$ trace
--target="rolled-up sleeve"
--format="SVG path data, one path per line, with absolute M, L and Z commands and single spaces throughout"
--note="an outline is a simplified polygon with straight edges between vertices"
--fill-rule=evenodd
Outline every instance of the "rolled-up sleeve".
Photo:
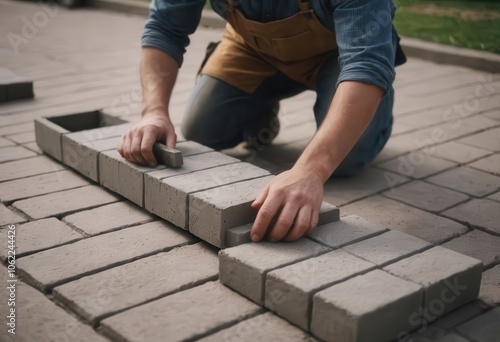
M 169 54 L 176 60 L 180 67 L 183 62 L 183 56 L 190 41 L 188 35 L 194 33 L 200 21 L 201 14 L 206 0 L 151 0 L 149 15 L 145 25 L 145 29 L 143 33 L 141 43 L 143 47 L 146 46 L 155 47 Z
M 330 0 L 334 9 L 333 17 L 339 52 L 339 63 L 341 69 L 337 85 L 344 81 L 359 81 L 376 85 L 386 92 L 390 89 L 395 77 L 394 64 L 396 51 L 397 37 L 392 22 L 395 8 L 392 0 Z

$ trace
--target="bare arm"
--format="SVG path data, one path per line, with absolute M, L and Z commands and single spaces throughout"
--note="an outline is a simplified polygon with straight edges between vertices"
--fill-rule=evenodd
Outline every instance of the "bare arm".
M 255 209 L 259 210 L 251 232 L 252 241 L 259 241 L 264 237 L 266 231 L 274 216 L 279 213 L 279 217 L 275 224 L 267 233 L 270 240 L 275 241 L 283 239 L 287 241 L 296 240 L 305 234 L 309 234 L 317 225 L 320 206 L 323 198 L 323 190 L 324 184 L 353 147 L 371 120 L 378 106 L 383 94 L 383 90 L 377 86 L 356 81 L 347 81 L 340 83 L 327 115 L 318 131 L 292 169 L 277 176 L 260 194 L 252 205 Z
M 174 128 L 169 117 L 169 113 L 168 109 L 173 87 L 175 83 L 178 72 L 178 63 L 168 54 L 156 48 L 150 47 L 143 47 L 141 57 L 141 82 L 143 98 L 142 120 L 124 135 L 118 147 L 119 153 L 129 161 L 152 166 L 156 165 L 156 161 L 153 154 L 152 149 L 155 142 L 160 142 L 165 143 L 170 147 L 175 147 L 176 141 L 176 136 Z

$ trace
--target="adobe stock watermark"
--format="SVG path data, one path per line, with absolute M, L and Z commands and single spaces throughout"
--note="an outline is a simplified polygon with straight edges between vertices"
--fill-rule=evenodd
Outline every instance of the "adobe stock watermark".
M 459 283 L 456 276 L 451 282 L 447 279 L 443 281 L 444 286 L 437 297 L 431 300 L 426 307 L 420 309 L 411 314 L 408 320 L 409 324 L 416 329 L 416 328 L 421 327 L 415 332 L 422 333 L 427 329 L 429 323 L 434 321 L 446 312 L 450 305 L 454 303 L 468 288 L 468 286 Z M 410 331 L 403 331 L 398 334 L 397 339 L 398 342 L 410 342 L 414 341 L 409 332 Z
M 38 34 L 40 30 L 47 26 L 50 20 L 51 19 L 56 16 L 60 8 L 56 1 L 52 0 L 41 0 L 37 3 L 41 10 L 36 11 L 31 17 L 23 16 L 20 18 L 22 25 L 19 33 L 11 32 L 7 33 L 7 37 L 13 50 L 18 54 L 20 46 L 26 44 Z
M 409 154 L 403 156 L 397 157 L 398 163 L 397 170 L 400 175 L 395 175 L 387 171 L 384 174 L 385 179 L 392 191 L 399 183 L 403 176 L 412 176 L 416 172 L 418 167 L 423 165 L 428 157 L 434 155 L 436 151 L 437 145 L 449 141 L 453 132 L 461 128 L 463 124 L 463 120 L 470 117 L 479 112 L 480 108 L 481 102 L 494 95 L 497 91 L 493 85 L 494 81 L 492 73 L 484 76 L 479 77 L 478 82 L 472 94 L 455 103 L 443 112 L 442 117 L 442 123 L 433 128 L 423 128 L 429 130 L 425 136 L 414 139 L 413 143 L 417 148 L 417 150 L 409 152 Z

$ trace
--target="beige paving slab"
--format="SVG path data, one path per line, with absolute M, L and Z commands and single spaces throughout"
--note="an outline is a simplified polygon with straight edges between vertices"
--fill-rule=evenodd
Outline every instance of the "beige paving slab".
M 383 195 L 393 199 L 416 207 L 431 212 L 440 212 L 451 207 L 456 205 L 469 199 L 469 196 L 452 190 L 424 182 L 420 181 L 414 181 L 384 192 Z
M 55 192 L 89 185 L 90 183 L 81 177 L 71 171 L 64 170 L 62 171 L 54 172 L 16 180 L 0 183 L 0 199 L 4 202 L 9 202 L 17 200 Z
M 443 244 L 442 246 L 458 252 L 459 253 L 473 257 L 482 261 L 484 266 L 487 267 L 497 263 L 500 259 L 500 249 L 497 247 L 500 246 L 500 237 L 480 231 L 476 229 L 470 232 Z
M 124 201 L 101 206 L 93 209 L 81 211 L 64 217 L 62 221 L 66 222 L 80 230 L 85 234 L 91 236 L 115 230 L 121 228 L 148 222 L 154 219 L 154 216 L 146 212 L 141 208 L 127 201 Z
M 37 155 L 36 153 L 21 146 L 12 146 L 10 147 L 6 147 L 0 148 L 0 163 L 17 160 L 32 157 Z
M 479 298 L 491 304 L 496 304 L 496 305 L 500 304 L 500 265 L 498 265 L 488 270 L 483 273 L 481 287 L 480 291 Z
M 181 341 L 190 340 L 210 334 L 220 327 L 224 327 L 238 322 L 258 313 L 261 308 L 217 282 L 209 282 L 203 285 L 171 295 L 111 317 L 102 321 L 103 330 L 105 334 L 115 339 L 131 341 L 164 341 L 166 335 L 170 341 Z M 156 314 L 151 315 L 152 311 Z
M 16 146 L 17 144 L 12 140 L 1 137 L 0 138 L 0 148 L 11 146 Z
M 28 158 L 24 159 L 0 164 L 0 181 L 4 181 L 22 178 L 52 172 L 63 170 L 66 168 L 64 166 L 45 156 L 36 156 L 38 157 Z
M 456 163 L 428 155 L 421 151 L 416 151 L 409 154 L 378 164 L 377 167 L 408 177 L 419 179 L 427 177 L 450 168 L 456 166 Z
M 110 193 L 95 185 L 91 185 L 73 189 L 44 195 L 14 202 L 13 206 L 35 219 L 64 214 L 118 201 L 118 197 Z
M 467 227 L 457 222 L 427 212 L 390 199 L 382 196 L 373 196 L 368 198 L 354 203 L 341 208 L 342 215 L 360 215 L 368 220 L 418 237 L 426 241 L 436 244 L 457 236 L 468 231 Z
M 76 278 L 116 266 L 135 259 L 187 244 L 192 241 L 191 237 L 184 234 L 165 222 L 153 222 L 106 234 L 81 240 L 74 243 L 33 254 L 20 259 L 17 263 L 19 272 L 25 280 L 42 291 L 48 291 L 53 287 Z M 64 258 L 64 262 L 56 262 L 62 258 Z
M 481 197 L 494 193 L 500 189 L 500 177 L 494 176 L 488 173 L 470 168 L 466 167 L 461 167 L 452 169 L 426 179 L 428 182 L 462 192 L 472 196 Z
M 500 175 L 500 154 L 495 154 L 482 159 L 476 161 L 467 165 L 470 167 L 477 169 L 494 174 L 495 175 Z
M 0 338 L 6 342 L 25 342 L 38 341 L 42 342 L 63 341 L 86 342 L 104 342 L 109 340 L 96 332 L 89 326 L 82 323 L 72 315 L 66 312 L 41 293 L 18 279 L 16 282 L 8 282 L 8 280 L 16 280 L 16 278 L 10 278 L 7 272 L 7 268 L 2 265 L 0 268 L 0 279 L 3 286 L 0 287 L 0 295 L 3 301 L 9 297 L 10 291 L 7 284 L 15 284 L 15 306 L 9 306 L 5 302 L 0 305 L 0 314 L 2 318 L 0 328 Z M 15 309 L 15 335 L 10 334 L 8 330 L 12 328 L 7 326 L 7 316 L 11 314 L 10 309 Z
M 457 332 L 471 340 L 476 341 L 493 341 L 497 340 L 500 333 L 500 325 L 497 323 L 500 319 L 500 307 L 496 307 L 480 316 L 479 316 L 472 320 L 456 328 Z
M 500 201 L 500 192 L 498 192 L 494 194 L 487 197 L 489 199 L 497 201 Z
M 455 141 L 451 141 L 437 146 L 436 147 L 433 155 L 440 158 L 449 160 L 458 163 L 464 164 L 480 158 L 492 153 L 490 151 L 472 146 Z
M 0 230 L 0 235 L 3 241 L 7 241 L 7 236 L 12 235 L 15 239 L 16 253 L 16 257 L 21 257 L 27 254 L 55 247 L 76 241 L 83 238 L 83 236 L 62 222 L 55 218 L 48 218 L 17 225 L 13 228 L 8 226 Z M 5 260 L 9 252 L 5 249 L 0 250 L 0 259 Z
M 444 212 L 443 215 L 453 219 L 465 222 L 476 227 L 479 227 L 493 234 L 500 235 L 500 203 L 486 199 L 475 199 L 450 209 Z
M 34 126 L 33 122 L 28 122 L 24 123 L 15 125 L 5 126 L 0 127 L 0 136 L 4 136 L 19 133 L 34 131 Z
M 9 225 L 24 222 L 28 220 L 19 214 L 17 213 L 16 213 L 5 206 L 4 204 L 0 203 L 0 226 Z
M 218 261 L 216 251 L 203 244 L 199 243 L 174 249 L 166 253 L 161 253 L 148 257 L 92 275 L 87 276 L 55 288 L 53 292 L 56 299 L 68 306 L 87 321 L 93 321 L 134 306 L 183 290 L 196 286 L 208 281 L 218 279 Z
M 496 129 L 491 129 L 484 132 L 479 133 L 463 139 L 459 140 L 459 142 L 487 150 L 496 152 L 500 152 L 500 141 L 498 138 L 500 135 L 500 128 L 494 128 Z
M 32 142 L 24 144 L 22 146 L 38 154 L 43 154 L 43 150 L 38 146 L 36 142 Z
M 19 144 L 25 144 L 30 142 L 34 142 L 36 140 L 34 131 L 28 131 L 30 132 L 26 132 L 14 134 L 6 136 L 9 140 L 13 141 Z

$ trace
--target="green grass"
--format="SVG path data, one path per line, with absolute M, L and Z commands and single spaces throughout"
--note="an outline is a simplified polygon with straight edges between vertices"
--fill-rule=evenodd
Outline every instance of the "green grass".
M 395 21 L 395 25 L 400 35 L 417 38 L 438 43 L 474 49 L 500 53 L 500 3 L 492 0 L 488 1 L 433 1 L 411 0 L 399 0 L 398 5 L 398 10 Z M 430 9 L 430 13 L 422 13 L 425 8 L 429 9 L 429 5 L 434 5 L 434 9 Z M 464 15 L 470 13 L 473 18 Z M 482 18 L 489 15 L 490 18 Z

